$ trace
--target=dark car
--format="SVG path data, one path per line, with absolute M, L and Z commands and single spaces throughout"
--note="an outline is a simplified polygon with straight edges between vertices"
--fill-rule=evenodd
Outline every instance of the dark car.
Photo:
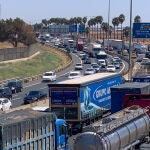
M 91 60 L 88 56 L 84 61 L 85 64 L 91 64 Z
M 29 91 L 27 95 L 26 93 L 26 96 L 24 98 L 24 104 L 29 104 L 34 102 L 37 101 L 47 98 L 47 93 L 45 91 L 41 90 L 31 90 L 33 91 Z
M 7 98 L 11 100 L 12 98 L 12 92 L 10 88 L 8 87 L 4 87 L 2 88 L 1 86 L 0 91 L 0 98 Z
M 7 83 L 6 87 L 9 87 L 11 89 L 12 93 L 14 93 L 21 92 L 23 87 L 22 84 L 22 82 L 20 81 L 11 81 Z

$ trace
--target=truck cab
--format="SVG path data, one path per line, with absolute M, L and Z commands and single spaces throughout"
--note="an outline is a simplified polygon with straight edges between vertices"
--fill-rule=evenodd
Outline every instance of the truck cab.
M 70 130 L 71 128 L 67 125 L 65 120 L 61 119 L 56 119 L 55 126 L 55 132 L 56 130 L 55 135 L 55 140 L 56 144 L 55 142 L 56 150 L 62 149 L 60 150 L 68 150 L 68 141 L 69 133 L 71 136 L 71 130 Z

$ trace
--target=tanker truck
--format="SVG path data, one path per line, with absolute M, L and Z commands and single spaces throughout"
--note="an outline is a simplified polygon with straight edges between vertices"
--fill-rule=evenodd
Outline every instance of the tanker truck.
M 149 145 L 150 145 L 149 141 L 150 135 L 149 136 L 150 130 L 150 118 L 147 114 L 148 108 L 139 108 L 141 107 L 134 105 L 136 106 L 129 107 L 107 117 L 86 127 L 83 133 L 76 135 L 78 136 L 74 139 L 74 143 L 73 146 L 74 150 L 120 150 L 137 149 L 139 150 L 141 145 L 143 144 L 147 145 L 148 149 L 147 150 L 150 148 Z

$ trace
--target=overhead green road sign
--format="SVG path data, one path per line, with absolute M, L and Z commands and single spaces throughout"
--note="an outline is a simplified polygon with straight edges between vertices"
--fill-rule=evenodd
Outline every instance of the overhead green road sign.
M 150 38 L 150 23 L 133 23 L 133 38 Z

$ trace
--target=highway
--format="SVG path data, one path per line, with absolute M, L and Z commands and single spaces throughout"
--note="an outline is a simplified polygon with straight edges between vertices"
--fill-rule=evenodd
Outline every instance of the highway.
M 51 82 L 47 82 L 43 83 L 42 80 L 35 80 L 37 81 L 30 82 L 24 85 L 23 88 L 22 92 L 14 94 L 12 100 L 12 107 L 15 108 L 13 107 L 18 107 L 22 105 L 23 105 L 23 99 L 28 92 L 29 91 L 31 90 L 42 89 L 46 91 L 47 91 L 47 97 L 48 95 L 48 88 L 47 84 Z M 82 62 L 82 61 L 78 55 L 79 54 L 74 53 L 71 53 L 72 58 L 72 62 L 73 62 L 70 66 L 62 71 L 58 72 L 57 75 L 57 80 L 54 82 L 53 83 L 61 81 L 68 79 L 68 72 L 75 69 L 74 68 L 74 67 L 76 63 L 78 63 Z M 82 75 L 85 70 L 85 68 L 90 67 L 90 64 L 84 64 L 84 67 L 82 71 L 81 70 Z M 124 66 L 128 64 L 124 64 L 122 68 L 117 70 L 117 72 L 122 72 L 122 70 L 126 67 Z M 93 59 L 92 57 L 91 62 L 96 62 L 94 57 Z

